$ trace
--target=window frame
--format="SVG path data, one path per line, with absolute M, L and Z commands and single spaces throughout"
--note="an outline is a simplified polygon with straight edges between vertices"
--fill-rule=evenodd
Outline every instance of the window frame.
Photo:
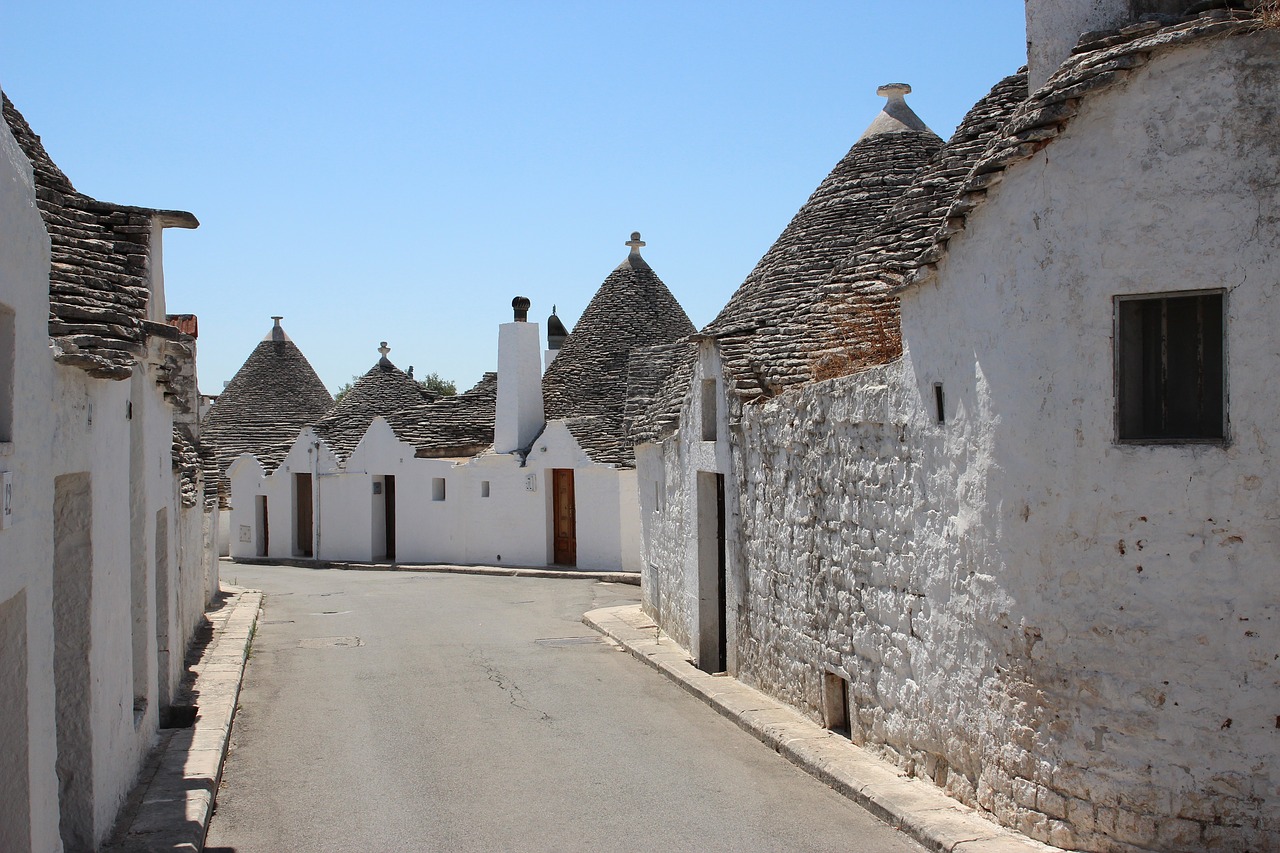
M 1113 442 L 1118 445 L 1178 445 L 1224 446 L 1230 445 L 1229 366 L 1228 317 L 1228 290 L 1222 287 L 1116 294 L 1112 296 L 1112 346 Z M 1222 412 L 1221 435 L 1213 437 L 1122 437 L 1122 366 L 1121 307 L 1128 302 L 1164 300 L 1216 295 L 1221 297 L 1221 394 Z

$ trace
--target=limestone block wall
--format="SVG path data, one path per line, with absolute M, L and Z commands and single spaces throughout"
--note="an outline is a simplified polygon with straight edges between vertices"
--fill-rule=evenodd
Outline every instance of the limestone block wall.
M 1005 823 L 1052 844 L 1093 851 L 1269 849 L 1280 845 L 1280 778 L 1270 757 L 1276 755 L 1280 579 L 1276 569 L 1280 482 L 1273 451 L 1280 436 L 1280 401 L 1273 392 L 1280 289 L 1280 142 L 1269 130 L 1280 66 L 1273 35 L 1261 35 L 1163 54 L 1124 84 L 1088 102 L 1064 134 L 1034 158 L 1012 166 L 953 240 L 935 279 L 902 295 L 904 359 L 889 367 L 812 386 L 744 411 L 735 442 L 743 553 L 738 676 L 822 720 L 822 673 L 832 671 L 850 683 L 853 739 Z M 1125 444 L 1115 441 L 1114 297 L 1225 288 L 1228 440 L 1220 443 Z M 944 423 L 936 422 L 934 386 L 944 386 Z

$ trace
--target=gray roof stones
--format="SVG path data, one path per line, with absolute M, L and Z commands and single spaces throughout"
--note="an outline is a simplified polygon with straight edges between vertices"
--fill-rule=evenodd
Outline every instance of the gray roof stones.
M 242 453 L 254 454 L 268 471 L 280 464 L 302 428 L 316 422 L 333 407 L 333 399 L 299 348 L 281 332 L 260 342 L 214 403 L 205 420 L 203 438 L 214 446 L 219 472 L 224 476 L 229 465 Z
M 334 407 L 313 425 L 316 432 L 340 458 L 348 458 L 376 416 L 387 418 L 396 413 L 414 408 L 437 399 L 438 395 L 428 391 L 389 361 L 384 352 L 378 363 L 356 380 Z M 381 349 L 386 350 L 385 341 Z
M 950 206 L 982 152 L 1000 134 L 1014 112 L 1027 98 L 1026 69 L 1001 80 L 970 109 L 951 138 L 923 167 L 894 204 L 816 290 L 797 324 L 796 334 L 801 336 L 814 378 L 824 378 L 892 360 L 901 353 L 899 306 L 894 290 L 915 270 L 920 256 L 930 246 L 938 229 L 945 225 Z
M 730 392 L 747 399 L 772 396 L 789 386 L 812 379 L 808 342 L 801 324 L 817 289 L 899 198 L 921 168 L 944 145 L 901 100 L 908 87 L 896 83 L 881 90 L 890 100 L 868 129 L 822 181 L 702 335 L 717 339 Z M 691 374 L 695 349 L 691 344 L 673 358 L 674 368 L 671 377 L 655 395 L 648 415 L 634 419 L 632 440 L 649 440 L 674 428 Z
M 199 224 L 191 213 L 118 205 L 99 201 L 75 190 L 69 179 L 52 161 L 39 139 L 7 96 L 3 96 L 3 117 L 33 168 L 38 206 L 51 240 L 50 304 L 49 330 L 58 362 L 83 369 L 93 377 L 119 380 L 129 377 L 145 349 L 147 334 L 144 323 L 148 317 L 150 245 L 153 222 L 159 219 L 163 225 L 192 228 Z
M 628 400 L 628 373 L 633 351 L 685 339 L 696 329 L 674 297 L 638 251 L 643 244 L 634 232 L 628 257 L 604 280 L 543 377 L 544 410 L 547 421 L 563 419 L 593 461 L 628 466 L 634 463 L 631 445 L 624 437 L 623 416 Z
M 497 373 L 489 372 L 471 389 L 463 393 L 442 398 L 393 413 L 386 418 L 398 438 L 416 448 L 415 456 L 432 458 L 474 456 L 490 447 L 493 442 L 496 407 Z

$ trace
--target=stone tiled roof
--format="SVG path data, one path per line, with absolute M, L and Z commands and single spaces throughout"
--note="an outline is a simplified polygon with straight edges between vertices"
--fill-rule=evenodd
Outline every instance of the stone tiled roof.
M 58 363 L 79 367 L 95 377 L 121 380 L 130 376 L 137 358 L 144 353 L 147 334 L 143 324 L 148 315 L 150 246 L 153 221 L 168 226 L 195 228 L 199 223 L 190 213 L 110 204 L 79 193 L 47 154 L 40 140 L 6 95 L 2 97 L 3 117 L 34 169 L 37 203 L 51 241 L 50 304 L 49 331 Z
M 717 316 L 700 334 L 717 339 L 730 392 L 749 399 L 776 394 L 787 386 L 810 380 L 809 346 L 798 324 L 808 310 L 816 290 L 898 199 L 920 169 L 943 144 L 908 108 L 899 94 L 910 87 L 894 86 L 881 88 L 890 98 L 883 112 L 822 181 Z M 675 361 L 673 374 L 656 395 L 647 417 L 636 419 L 633 429 L 634 440 L 650 440 L 675 427 L 688 385 L 696 350 L 690 346 Z
M 658 276 L 639 253 L 639 234 L 633 234 L 629 256 L 603 282 L 543 377 L 544 412 L 547 420 L 594 418 L 569 427 L 593 461 L 627 465 L 633 458 L 630 444 L 624 440 L 623 414 L 628 398 L 628 366 L 633 350 L 683 340 L 695 331 L 692 322 Z M 585 439 L 589 425 L 602 431 Z
M 932 244 L 935 234 L 945 223 L 948 211 L 978 158 L 1027 98 L 1026 73 L 1024 69 L 998 82 L 967 114 L 945 146 L 920 170 L 896 202 L 816 290 L 793 332 L 803 340 L 813 378 L 821 379 L 892 360 L 901 354 L 899 303 L 893 292 L 916 267 L 918 258 Z
M 438 399 L 438 395 L 425 390 L 413 379 L 399 369 L 383 355 L 379 362 L 356 381 L 338 403 L 313 426 L 316 432 L 342 460 L 349 457 L 376 416 L 387 418 L 398 412 L 411 409 Z
M 497 373 L 489 372 L 471 389 L 461 394 L 441 398 L 435 401 L 399 411 L 387 417 L 388 422 L 399 439 L 414 446 L 418 457 L 444 457 L 476 455 L 493 444 L 496 407 Z
M 176 425 L 173 430 L 171 453 L 173 470 L 179 475 L 180 500 L 183 506 L 194 507 L 201 498 L 201 483 L 200 476 L 202 465 L 196 446 Z
M 208 412 L 201 437 L 214 447 L 219 472 L 224 478 L 228 466 L 242 453 L 254 454 L 268 472 L 281 463 L 302 428 L 316 422 L 333 407 L 333 399 L 301 351 L 277 326 L 267 338 L 259 343 Z
M 627 399 L 624 410 L 624 434 L 629 447 L 655 439 L 657 423 L 648 417 L 666 386 L 687 388 L 692 379 L 693 354 L 697 346 L 687 339 L 676 342 L 633 350 L 628 368 Z
M 1153 55 L 1188 44 L 1257 32 L 1259 25 L 1257 13 L 1216 9 L 1164 22 L 1153 21 L 1138 23 L 1118 30 L 1085 34 L 1073 53 L 1041 88 L 1032 94 L 1016 111 L 1000 135 L 992 140 L 962 184 L 930 246 L 919 258 L 919 269 L 905 281 L 905 288 L 931 278 L 947 251 L 951 237 L 964 229 L 969 214 L 984 202 L 989 191 L 999 183 L 1010 165 L 1028 159 L 1054 142 L 1080 110 L 1083 100 L 1122 83 L 1134 70 L 1146 64 Z

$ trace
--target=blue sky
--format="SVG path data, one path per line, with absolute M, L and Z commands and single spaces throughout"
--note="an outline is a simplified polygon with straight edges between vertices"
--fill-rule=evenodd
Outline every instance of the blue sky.
M 915 88 L 907 101 L 938 134 L 948 137 L 969 106 L 1025 61 L 1024 0 L 897 2 L 476 2 L 467 3 L 45 2 L 8 8 L 0 35 L 0 83 L 78 189 L 106 201 L 192 211 L 203 223 L 197 231 L 168 230 L 163 250 L 169 311 L 198 314 L 200 385 L 207 394 L 221 390 L 278 315 L 331 390 L 375 364 L 380 339 L 399 366 L 454 379 L 462 390 L 496 367 L 496 325 L 510 319 L 511 297 L 532 299 L 531 319 L 544 320 L 553 303 L 570 327 L 606 275 L 625 258 L 630 231 L 642 231 L 647 259 L 699 327 L 710 321 L 814 188 L 860 135 L 882 105 L 876 86 L 905 80 Z

